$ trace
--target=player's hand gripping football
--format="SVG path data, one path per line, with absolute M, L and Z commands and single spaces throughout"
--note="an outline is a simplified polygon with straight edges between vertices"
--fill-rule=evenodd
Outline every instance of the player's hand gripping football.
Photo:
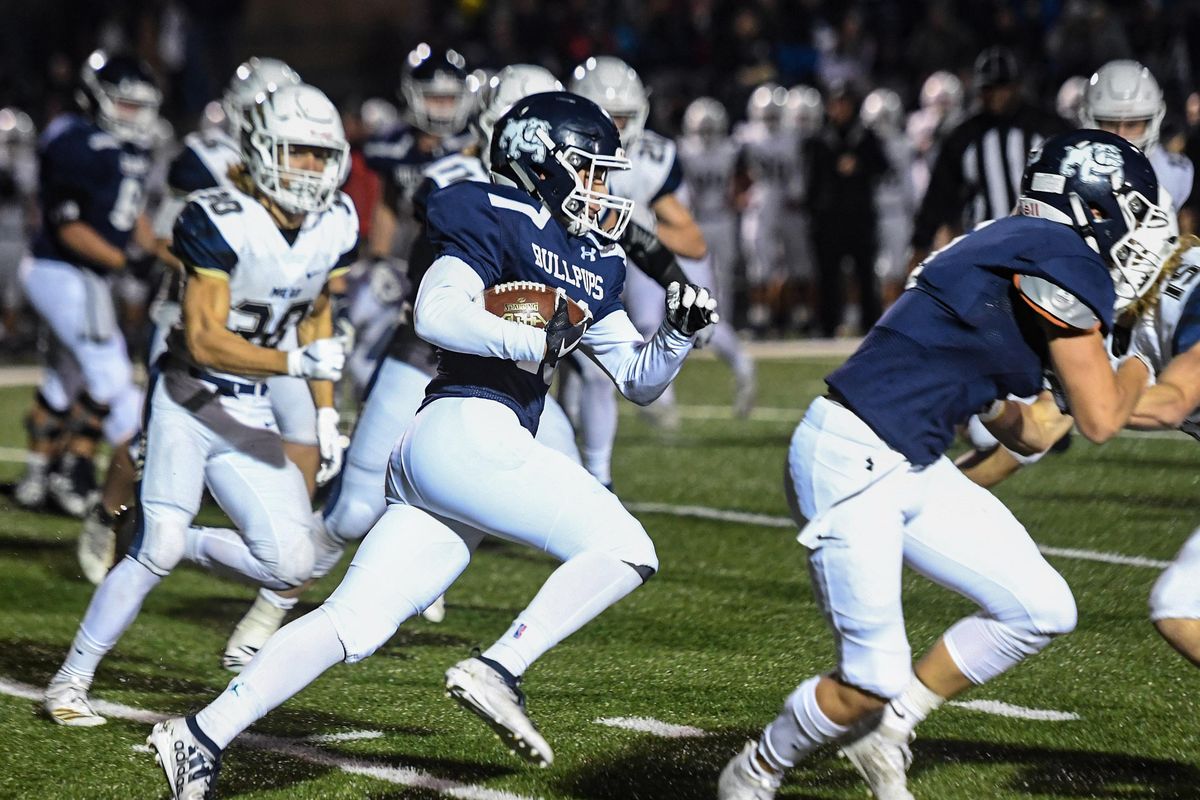
M 342 340 L 335 338 L 317 340 L 288 353 L 287 362 L 289 376 L 314 380 L 339 380 L 345 363 L 345 353 Z
M 674 328 L 685 336 L 691 337 L 703 329 L 718 322 L 719 316 L 716 311 L 717 303 L 706 288 L 692 284 L 681 284 L 673 281 L 666 289 L 666 321 Z
M 584 316 L 575 325 L 570 322 L 568 299 L 565 293 L 560 289 L 557 294 L 554 313 L 545 326 L 546 342 L 546 351 L 540 366 L 540 374 L 548 386 L 551 382 L 558 361 L 570 353 L 578 346 L 592 319 L 590 309 L 583 305 Z
M 317 485 L 325 485 L 342 470 L 345 443 L 338 427 L 339 416 L 337 410 L 331 407 L 322 407 L 317 410 L 317 435 L 320 458 L 320 466 L 316 475 Z

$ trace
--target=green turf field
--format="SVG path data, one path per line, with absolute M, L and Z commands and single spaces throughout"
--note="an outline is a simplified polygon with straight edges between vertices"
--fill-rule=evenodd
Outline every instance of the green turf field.
M 788 528 L 655 513 L 641 515 L 658 548 L 663 570 L 655 579 L 543 658 L 526 676 L 531 714 L 557 753 L 552 770 L 532 770 L 506 753 L 482 724 L 443 696 L 441 676 L 446 667 L 500 634 L 554 566 L 546 557 L 515 546 L 487 543 L 450 593 L 445 623 L 409 622 L 371 660 L 338 667 L 259 724 L 255 736 L 226 754 L 220 797 L 269 798 L 543 798 L 688 800 L 715 797 L 715 776 L 745 738 L 756 734 L 799 680 L 831 666 L 832 643 L 811 597 L 803 551 Z M 1053 557 L 1077 595 L 1080 629 L 1013 672 L 967 697 L 1074 715 L 1079 719 L 1031 722 L 955 706 L 942 709 L 920 728 L 910 786 L 919 798 L 1200 798 L 1200 675 L 1160 641 L 1146 620 L 1146 599 L 1156 568 Z M 150 798 L 166 796 L 164 781 L 151 756 L 137 750 L 150 726 L 117 718 L 99 729 L 65 729 L 45 721 L 22 691 L 42 687 L 60 662 L 92 590 L 77 574 L 73 545 L 78 522 L 20 512 L 0 498 L 0 798 Z M 659 433 L 631 413 L 623 417 L 615 464 L 616 488 L 624 500 L 785 515 L 780 479 L 788 436 L 831 362 L 777 361 L 761 364 L 763 414 L 747 423 L 718 417 L 710 408 L 727 403 L 732 383 L 717 362 L 697 361 L 681 377 L 679 395 L 687 413 L 679 433 Z M 1077 439 L 1070 451 L 1018 476 L 999 492 L 1041 544 L 1169 560 L 1199 520 L 1200 448 L 1188 439 L 1124 438 L 1098 449 Z M 146 711 L 179 713 L 196 709 L 222 689 L 230 676 L 218 667 L 224 641 L 254 591 L 183 567 L 151 594 L 138 621 L 100 668 L 93 697 Z M 969 610 L 965 602 L 915 576 L 906 581 L 905 609 L 914 650 L 929 645 L 945 627 Z M 828 752 L 795 770 L 780 796 L 793 798 L 864 798 L 864 786 L 848 763 Z M 0 389 L 0 446 L 21 446 L 20 416 L 29 391 Z M 598 718 L 645 717 L 708 734 L 672 738 L 597 724 Z M 307 736 L 340 733 L 374 737 L 328 742 L 306 741 Z M 337 585 L 338 572 L 312 593 L 318 599 Z M 16 476 L 18 464 L 0 463 L 0 480 Z

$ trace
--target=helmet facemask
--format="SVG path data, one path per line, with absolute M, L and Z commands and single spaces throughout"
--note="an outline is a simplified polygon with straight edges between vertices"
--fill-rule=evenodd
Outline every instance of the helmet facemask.
M 1107 256 L 1117 298 L 1113 309 L 1119 313 L 1147 293 L 1155 283 L 1178 241 L 1179 234 L 1177 222 L 1169 197 L 1164 190 L 1160 189 L 1159 204 L 1152 203 L 1140 193 L 1135 191 L 1119 194 L 1117 200 L 1127 226 L 1127 232 L 1112 245 Z
M 95 111 L 97 124 L 116 139 L 149 148 L 153 143 L 162 95 L 152 84 L 131 80 L 123 80 L 117 84 L 102 83 L 87 72 L 85 80 L 97 107 Z
M 568 231 L 577 236 L 589 231 L 614 241 L 619 240 L 629 221 L 634 205 L 633 200 L 612 195 L 608 191 L 598 192 L 593 189 L 598 181 L 607 187 L 607 174 L 610 169 L 630 169 L 631 161 L 621 156 L 608 156 L 589 153 L 575 147 L 569 147 L 564 150 L 554 151 L 554 158 L 575 178 L 575 188 L 570 191 L 561 205 L 562 212 L 568 219 Z M 605 228 L 604 223 L 611 212 L 616 214 L 615 220 Z M 584 171 L 584 177 L 580 177 L 580 171 Z
M 250 134 L 251 145 L 258 157 L 252 158 L 249 164 L 251 176 L 260 190 L 287 212 L 296 213 L 322 212 L 329 207 L 344 177 L 349 157 L 349 147 L 344 143 L 332 146 L 329 142 L 304 141 L 276 136 L 260 129 Z M 295 149 L 317 150 L 325 156 L 323 169 L 318 171 L 291 166 Z

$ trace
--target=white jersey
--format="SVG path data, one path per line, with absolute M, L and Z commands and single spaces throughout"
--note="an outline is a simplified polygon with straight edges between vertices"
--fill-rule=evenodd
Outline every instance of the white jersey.
M 786 128 L 772 129 L 759 122 L 747 122 L 738 127 L 734 134 L 741 147 L 742 157 L 752 183 L 749 192 L 749 205 L 754 208 L 766 205 L 794 205 L 803 201 L 806 193 L 802 159 L 803 137 L 798 131 Z
M 1200 247 L 1195 247 L 1184 253 L 1180 263 L 1162 288 L 1155 313 L 1145 315 L 1136 322 L 1132 336 L 1132 347 L 1149 358 L 1157 375 L 1162 373 L 1174 357 L 1188 350 L 1200 341 Z M 1182 424 L 1181 429 L 1200 438 L 1200 408 Z
M 678 145 L 678 154 L 687 194 L 687 204 L 694 218 L 701 224 L 725 221 L 736 215 L 733 199 L 734 181 L 739 159 L 739 146 L 732 137 L 725 137 L 709 144 L 696 135 L 680 138 Z
M 1194 176 L 1194 165 L 1186 155 L 1170 152 L 1157 145 L 1146 155 L 1154 169 L 1160 184 L 1170 194 L 1176 213 L 1180 210 L 1186 202 L 1192 191 Z
M 345 272 L 355 257 L 358 238 L 358 218 L 351 199 L 340 191 L 329 209 L 318 214 L 309 214 L 291 242 L 261 202 L 236 190 L 216 188 L 191 194 L 175 226 L 173 248 L 190 272 L 227 279 L 230 287 L 230 309 L 225 326 L 259 346 L 276 348 L 307 315 L 329 279 Z M 169 346 L 172 354 L 186 358 L 181 337 L 173 336 Z M 245 380 L 244 376 L 230 375 L 233 380 Z
M 890 168 L 876 188 L 876 203 L 880 218 L 892 219 L 905 218 L 911 226 L 911 218 L 916 214 L 916 202 L 912 179 L 912 170 L 914 155 L 912 148 L 905 136 L 898 131 L 884 134 L 879 137 L 889 164 Z
M 636 205 L 647 212 L 657 199 L 668 194 L 672 194 L 680 188 L 682 177 L 676 146 L 673 141 L 646 129 L 628 150 L 627 155 L 631 162 L 631 170 L 614 170 L 609 175 L 609 190 L 611 194 L 633 200 Z
M 242 162 L 242 157 L 238 143 L 220 128 L 215 128 L 200 132 L 189 133 L 183 140 L 183 148 L 171 163 L 167 173 L 168 194 L 163 199 L 155 215 L 153 228 L 158 238 L 169 238 L 176 218 L 183 207 L 187 196 L 192 192 L 215 187 L 232 188 L 228 170 L 233 166 Z

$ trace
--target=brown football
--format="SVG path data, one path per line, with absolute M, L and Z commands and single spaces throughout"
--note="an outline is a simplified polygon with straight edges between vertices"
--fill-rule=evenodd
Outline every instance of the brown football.
M 496 285 L 486 290 L 481 298 L 486 311 L 505 319 L 543 329 L 553 314 L 556 302 L 557 289 L 537 282 L 515 281 Z M 578 324 L 585 316 L 585 310 L 581 305 L 568 297 L 568 316 L 572 324 Z

